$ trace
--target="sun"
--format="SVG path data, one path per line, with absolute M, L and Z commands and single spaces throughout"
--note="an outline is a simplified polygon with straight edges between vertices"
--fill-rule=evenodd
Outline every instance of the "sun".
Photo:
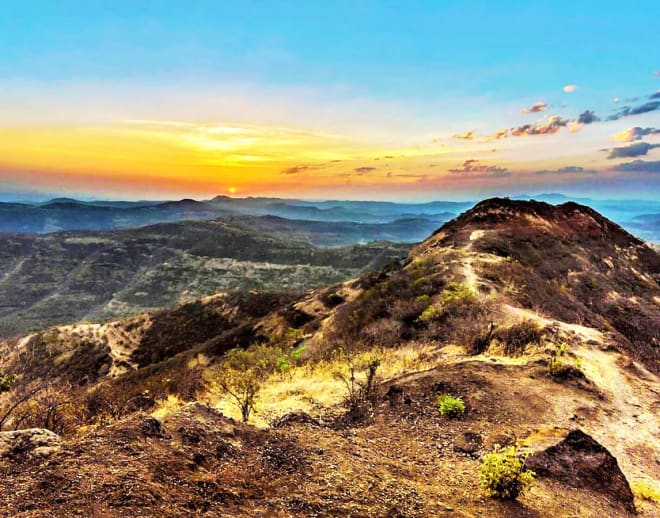
M 237 190 L 234 186 L 228 188 L 228 192 L 231 194 L 235 194 L 237 191 Z

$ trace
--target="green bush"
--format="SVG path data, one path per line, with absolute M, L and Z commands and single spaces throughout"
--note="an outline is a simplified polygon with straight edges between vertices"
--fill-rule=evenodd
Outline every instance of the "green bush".
M 480 486 L 490 497 L 507 500 L 514 500 L 533 484 L 535 473 L 524 469 L 526 456 L 520 455 L 514 446 L 503 448 L 496 445 L 493 452 L 485 456 L 480 469 L 479 478 Z
M 456 282 L 450 282 L 446 289 L 444 290 L 442 300 L 444 304 L 460 301 L 470 301 L 476 298 L 473 290 L 468 285 Z
M 567 350 L 567 344 L 563 343 L 557 346 L 549 361 L 548 366 L 549 374 L 554 377 L 560 377 L 563 373 L 564 369 L 564 365 L 563 358 L 564 354 Z
M 290 356 L 292 360 L 295 364 L 299 364 L 301 361 L 306 348 L 305 344 L 302 344 L 299 346 L 290 353 Z
M 430 305 L 423 311 L 417 319 L 417 321 L 423 323 L 427 323 L 437 318 L 440 312 L 434 305 Z
M 454 418 L 461 416 L 465 413 L 465 405 L 463 401 L 460 397 L 454 397 L 450 395 L 442 395 L 438 397 L 437 402 L 441 415 Z
M 281 355 L 276 358 L 275 364 L 275 368 L 278 373 L 283 376 L 289 372 L 291 368 L 291 362 L 289 357 L 285 355 Z

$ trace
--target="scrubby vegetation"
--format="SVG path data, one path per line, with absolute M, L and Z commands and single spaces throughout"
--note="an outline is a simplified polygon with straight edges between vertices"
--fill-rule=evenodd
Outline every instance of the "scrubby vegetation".
M 368 270 L 377 269 L 392 259 L 404 257 L 410 245 L 381 242 L 343 247 L 323 248 L 310 245 L 306 237 L 299 235 L 295 227 L 301 223 L 290 222 L 294 228 L 276 233 L 254 231 L 248 223 L 187 222 L 113 231 L 55 233 L 47 236 L 21 235 L 0 235 L 0 271 L 9 273 L 0 286 L 0 298 L 4 301 L 0 311 L 0 337 L 42 330 L 46 327 L 86 320 L 100 322 L 172 306 L 186 300 L 226 291 L 304 290 L 323 287 L 353 278 Z
M 333 320 L 333 326 L 328 334 L 328 342 L 361 343 L 365 346 L 392 344 L 412 340 L 429 340 L 461 344 L 471 351 L 475 349 L 475 344 L 488 330 L 488 324 L 492 319 L 494 301 L 486 296 L 479 296 L 464 282 L 459 281 L 460 277 L 448 268 L 439 268 L 429 261 L 420 260 L 408 264 L 405 268 L 387 269 L 362 277 L 358 284 L 364 291 L 354 300 L 338 307 Z
M 281 373 L 288 371 L 290 364 L 289 359 L 282 355 L 279 349 L 262 345 L 254 345 L 246 350 L 238 348 L 228 351 L 225 355 L 218 372 L 219 382 L 224 391 L 231 397 L 240 410 L 243 422 L 247 422 L 256 407 L 258 394 L 265 380 L 276 370 Z
M 586 378 L 582 370 L 582 362 L 580 358 L 575 358 L 575 360 L 571 362 L 568 358 L 569 348 L 567 342 L 561 342 L 555 346 L 554 350 L 550 355 L 548 362 L 548 371 L 551 377 L 555 378 L 557 380 L 568 378 Z
M 453 418 L 462 416 L 465 412 L 465 405 L 462 398 L 446 394 L 438 397 L 437 400 L 438 407 L 441 415 Z
M 505 354 L 511 356 L 517 356 L 523 353 L 528 345 L 541 345 L 541 341 L 543 334 L 543 330 L 538 327 L 538 325 L 528 320 L 524 320 L 507 328 L 497 328 L 493 334 L 493 338 L 499 341 L 502 345 Z
M 560 343 L 562 344 L 557 345 L 549 360 L 548 367 L 549 374 L 554 377 L 559 377 L 563 374 L 565 366 L 564 364 L 563 357 L 567 349 L 567 345 L 564 343 Z
M 536 438 L 548 439 L 568 423 L 601 425 L 608 445 L 620 440 L 633 424 L 641 434 L 619 451 L 628 465 L 646 462 L 635 457 L 651 427 L 650 376 L 635 377 L 634 364 L 624 371 L 612 348 L 624 340 L 612 327 L 590 329 L 561 322 L 544 299 L 541 315 L 519 302 L 547 285 L 546 296 L 578 320 L 573 306 L 563 305 L 586 289 L 596 290 L 603 282 L 587 282 L 539 267 L 558 282 L 531 279 L 524 263 L 542 259 L 521 240 L 512 244 L 487 228 L 491 217 L 506 217 L 499 211 L 482 215 L 476 233 L 472 228 L 443 231 L 415 249 L 406 263 L 396 262 L 353 281 L 306 293 L 245 292 L 221 294 L 126 320 L 101 325 L 83 324 L 54 329 L 8 344 L 0 372 L 17 374 L 0 379 L 0 430 L 41 426 L 65 436 L 64 454 L 30 472 L 17 465 L 3 468 L 8 487 L 15 487 L 14 468 L 52 500 L 84 465 L 75 463 L 81 454 L 94 468 L 114 496 L 128 514 L 168 505 L 171 491 L 179 500 L 171 516 L 200 513 L 266 514 L 276 507 L 287 515 L 442 516 L 458 505 L 473 515 L 497 516 L 523 507 L 496 501 L 518 498 L 533 482 L 533 474 L 524 468 L 525 458 L 516 447 L 497 448 L 485 456 L 481 468 L 477 460 L 496 443 L 510 445 L 520 439 L 533 448 Z M 533 491 L 539 502 L 524 501 L 531 513 L 576 512 L 585 493 L 566 490 L 559 484 L 549 486 L 562 494 L 557 505 L 543 483 Z M 625 383 L 640 406 L 623 405 L 609 394 Z M 579 369 L 579 353 L 595 383 L 571 379 Z M 605 516 L 620 516 L 595 497 L 588 502 Z M 126 469 L 146 466 L 139 480 L 126 476 Z M 484 491 L 495 499 L 484 499 L 474 489 L 477 476 Z M 452 476 L 451 491 L 441 482 Z M 653 464 L 640 468 L 646 478 Z M 649 492 L 639 487 L 639 499 Z
M 11 373 L 13 374 L 0 374 L 0 393 L 8 392 L 18 380 L 18 375 Z
M 512 446 L 501 448 L 497 445 L 493 452 L 485 456 L 479 472 L 479 480 L 481 488 L 487 495 L 497 499 L 514 500 L 532 485 L 534 480 L 534 472 L 525 469 L 525 456 L 520 454 L 516 447 Z
M 347 410 L 349 419 L 354 420 L 359 420 L 365 418 L 372 410 L 378 396 L 378 387 L 376 377 L 377 371 L 381 364 L 381 360 L 378 358 L 360 359 L 355 356 L 350 356 L 345 359 L 346 365 L 345 369 L 335 371 L 335 376 L 344 384 L 347 392 L 343 403 Z
M 68 434 L 77 431 L 86 421 L 85 394 L 80 389 L 58 381 L 54 381 L 43 384 L 32 383 L 25 385 L 17 385 L 0 406 L 0 430 L 16 430 L 28 428 L 43 428 L 59 434 Z

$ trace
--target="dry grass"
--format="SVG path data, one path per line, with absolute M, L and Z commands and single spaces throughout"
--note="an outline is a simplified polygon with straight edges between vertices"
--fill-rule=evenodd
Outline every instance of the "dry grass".
M 158 401 L 156 407 L 151 414 L 155 418 L 161 420 L 177 411 L 187 403 L 181 400 L 175 395 L 169 395 L 166 399 Z
M 631 483 L 631 488 L 635 497 L 657 503 L 660 503 L 660 485 L 654 481 L 638 480 Z
M 250 423 L 263 428 L 268 427 L 270 422 L 288 413 L 299 411 L 313 413 L 339 405 L 346 396 L 346 386 L 335 374 L 347 369 L 347 357 L 338 353 L 333 359 L 310 363 L 294 368 L 286 374 L 274 374 L 267 379 L 259 393 L 256 412 Z M 382 381 L 399 375 L 428 369 L 436 365 L 435 359 L 437 351 L 432 345 L 410 344 L 397 349 L 385 348 L 375 348 L 353 357 L 353 361 L 358 364 L 366 363 L 377 358 L 381 360 L 377 373 L 377 380 Z M 214 370 L 210 369 L 205 373 L 209 390 L 199 398 L 220 410 L 224 415 L 240 420 L 240 410 L 223 392 L 217 381 L 213 377 Z

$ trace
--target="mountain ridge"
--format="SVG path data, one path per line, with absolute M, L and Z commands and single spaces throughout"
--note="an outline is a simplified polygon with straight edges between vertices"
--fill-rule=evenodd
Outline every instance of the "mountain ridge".
M 543 516 L 628 517 L 635 506 L 641 515 L 653 516 L 657 504 L 642 499 L 640 487 L 656 487 L 659 413 L 658 342 L 660 335 L 660 257 L 638 239 L 590 209 L 574 203 L 556 207 L 541 203 L 497 199 L 485 201 L 443 226 L 402 258 L 356 278 L 303 293 L 220 293 L 165 310 L 103 324 L 61 326 L 4 342 L 0 359 L 4 372 L 18 374 L 18 385 L 0 398 L 0 408 L 34 386 L 54 387 L 82 407 L 83 427 L 69 433 L 43 458 L 21 450 L 0 466 L 5 480 L 0 496 L 20 511 L 63 508 L 56 498 L 65 491 L 81 512 L 114 515 L 148 513 L 158 508 L 165 516 L 179 516 L 191 511 L 254 517 L 276 509 L 286 515 L 407 516 Z M 608 493 L 594 481 L 609 475 L 578 451 L 570 467 L 559 461 L 537 477 L 534 487 L 515 504 L 484 498 L 477 485 L 480 460 L 497 445 L 513 445 L 544 459 L 578 435 L 615 465 L 624 499 Z M 237 423 L 241 412 L 219 385 L 230 368 L 226 354 L 236 347 L 263 366 L 269 350 L 280 356 L 273 371 L 260 383 L 253 425 Z M 346 379 L 365 380 L 365 365 L 376 365 L 373 402 L 359 413 L 349 411 Z M 438 397 L 449 394 L 463 400 L 465 415 L 452 419 L 438 412 Z M 27 490 L 39 495 L 28 510 L 18 496 Z M 83 474 L 73 493 L 68 488 L 72 474 Z

